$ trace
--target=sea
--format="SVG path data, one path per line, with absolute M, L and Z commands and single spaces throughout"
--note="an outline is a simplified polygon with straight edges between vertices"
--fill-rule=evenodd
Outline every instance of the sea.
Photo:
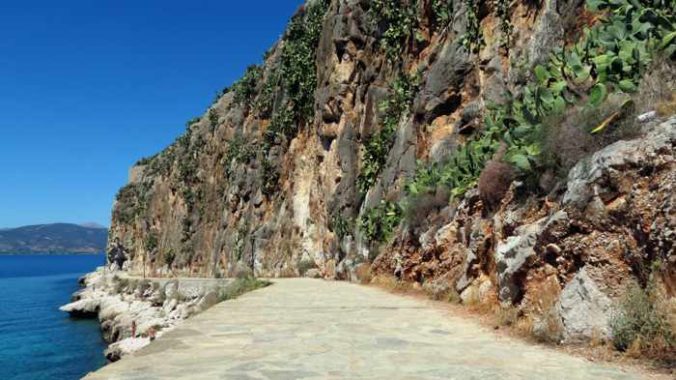
M 96 320 L 71 319 L 69 315 L 58 310 L 59 306 L 70 302 L 71 294 L 78 290 L 78 277 L 104 264 L 104 255 L 0 255 L 0 380 L 77 379 L 106 364 L 103 352 L 105 345 Z

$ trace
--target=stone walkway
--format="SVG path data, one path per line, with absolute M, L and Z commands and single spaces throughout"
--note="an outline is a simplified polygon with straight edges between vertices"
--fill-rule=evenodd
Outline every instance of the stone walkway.
M 455 316 L 427 301 L 394 295 L 377 289 L 347 283 L 305 279 L 274 280 L 274 285 L 245 295 L 235 300 L 224 302 L 191 319 L 139 352 L 89 375 L 88 379 L 401 379 L 567 379 L 638 379 L 641 375 L 613 367 L 593 363 L 552 350 L 497 335 L 464 318 Z

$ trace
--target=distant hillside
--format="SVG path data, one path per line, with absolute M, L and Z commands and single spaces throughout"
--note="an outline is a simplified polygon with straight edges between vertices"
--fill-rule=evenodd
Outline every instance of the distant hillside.
M 0 230 L 0 254 L 13 253 L 93 253 L 105 251 L 108 232 L 106 228 L 98 227 L 91 227 L 72 224 L 59 223 L 53 224 L 26 226 L 17 228 Z

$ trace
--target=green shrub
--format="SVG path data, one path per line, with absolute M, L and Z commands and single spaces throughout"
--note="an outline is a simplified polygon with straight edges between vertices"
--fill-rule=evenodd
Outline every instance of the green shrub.
M 385 30 L 382 34 L 379 42 L 387 57 L 392 62 L 399 61 L 403 48 L 410 39 L 417 27 L 418 22 L 416 11 L 415 1 L 404 0 L 402 5 L 402 0 L 373 0 L 368 13 L 373 24 L 378 31 Z
M 231 90 L 234 91 L 234 101 L 239 104 L 250 103 L 254 98 L 256 94 L 256 89 L 262 75 L 262 68 L 256 65 L 252 65 L 247 68 L 243 77 L 233 84 Z M 251 104 L 247 104 L 248 107 Z
M 165 176 L 169 175 L 171 170 L 171 166 L 173 162 L 174 156 L 171 147 L 158 155 L 149 162 L 148 166 L 144 172 L 150 176 L 157 175 L 161 175 Z
M 267 118 L 271 116 L 274 109 L 274 105 L 277 92 L 278 92 L 281 81 L 280 79 L 279 70 L 273 70 L 268 76 L 265 81 L 258 97 L 256 100 L 255 107 L 258 117 L 263 118 Z
M 279 173 L 276 165 L 269 161 L 268 155 L 271 148 L 281 142 L 293 139 L 299 130 L 300 126 L 309 121 L 314 115 L 314 94 L 317 84 L 316 61 L 316 53 L 322 29 L 323 19 L 329 5 L 329 0 L 317 0 L 310 3 L 300 12 L 293 17 L 283 37 L 279 66 L 273 69 L 263 86 L 261 93 L 255 105 L 260 117 L 266 117 L 271 114 L 272 119 L 264 135 L 259 176 L 263 193 L 268 196 L 272 196 L 278 189 Z M 282 95 L 283 103 L 275 110 L 273 104 L 278 93 Z
M 676 339 L 667 318 L 658 305 L 659 301 L 653 286 L 649 285 L 647 289 L 643 289 L 636 285 L 632 285 L 627 291 L 619 306 L 617 312 L 611 320 L 610 325 L 612 333 L 614 346 L 619 350 L 624 351 L 638 343 L 640 350 L 649 350 L 656 347 L 672 350 L 676 349 Z
M 279 172 L 276 166 L 271 162 L 267 159 L 265 157 L 262 161 L 260 172 L 261 189 L 264 194 L 269 197 L 275 194 L 278 188 L 279 176 Z
M 315 262 L 314 261 L 314 260 L 309 259 L 307 260 L 301 260 L 298 264 L 298 269 L 300 276 L 304 276 L 307 271 L 311 269 L 313 269 L 317 267 Z
M 366 240 L 372 242 L 381 242 L 387 240 L 395 229 L 400 223 L 402 215 L 402 211 L 400 207 L 397 203 L 382 200 L 379 205 L 365 211 L 358 220 L 358 228 Z
M 500 140 L 502 133 L 505 114 L 501 112 L 496 112 L 488 115 L 485 119 L 485 130 L 459 148 L 445 161 L 428 166 L 419 165 L 414 177 L 406 186 L 407 195 L 415 196 L 436 190 L 440 186 L 446 187 L 451 190 L 451 196 L 456 197 L 462 196 L 468 190 L 474 187 L 483 168 L 488 160 L 490 160 L 500 145 Z
M 390 95 L 380 106 L 381 113 L 383 114 L 383 122 L 380 130 L 368 138 L 364 144 L 363 151 L 362 167 L 357 182 L 359 191 L 364 194 L 375 184 L 387 160 L 388 155 L 396 136 L 397 128 L 400 120 L 408 111 L 411 103 L 417 90 L 418 82 L 418 78 L 401 75 L 394 80 L 390 87 Z
M 209 123 L 212 132 L 216 129 L 219 123 L 219 116 L 218 112 L 214 109 L 213 108 L 208 111 L 208 115 Z
M 500 46 L 505 49 L 509 49 L 511 41 L 511 37 L 513 30 L 513 25 L 511 24 L 509 10 L 511 2 L 510 0 L 496 0 L 495 5 L 496 10 L 496 14 L 500 21 Z
M 170 269 L 171 268 L 176 258 L 176 256 L 173 250 L 172 249 L 168 249 L 168 250 L 164 252 L 163 257 L 164 261 L 167 265 Z
M 234 255 L 233 255 L 237 262 L 242 261 L 244 257 L 244 253 L 246 242 L 250 237 L 250 228 L 249 221 L 246 221 L 238 227 L 234 249 L 233 248 Z
M 277 137 L 282 138 L 287 140 L 291 139 L 296 135 L 298 127 L 293 111 L 287 108 L 285 108 L 273 114 L 273 116 L 265 135 L 265 144 L 268 149 L 277 143 Z
M 134 165 L 135 166 L 142 166 L 150 164 L 158 155 L 157 154 L 149 157 L 144 157 L 138 160 Z
M 290 100 L 290 108 L 293 113 L 294 119 L 298 122 L 309 120 L 314 114 L 314 92 L 317 85 L 316 68 L 316 53 L 322 28 L 323 19 L 328 7 L 328 0 L 317 0 L 307 6 L 304 13 L 299 14 L 293 18 L 286 32 L 282 48 L 280 67 L 280 75 L 283 88 Z
M 256 144 L 249 141 L 241 134 L 236 134 L 229 142 L 226 154 L 223 159 L 223 164 L 225 167 L 225 173 L 228 178 L 232 173 L 232 165 L 236 163 L 247 163 L 253 160 L 256 156 Z
M 152 232 L 149 232 L 146 238 L 145 243 L 145 249 L 147 253 L 152 253 L 155 251 L 158 246 L 158 239 L 156 233 Z
M 117 203 L 113 212 L 113 218 L 118 222 L 122 224 L 130 224 L 135 222 L 137 216 L 141 215 L 147 210 L 147 206 L 149 194 L 152 184 L 151 182 L 142 182 L 140 183 L 130 183 L 119 190 L 116 196 L 116 201 Z
M 244 278 L 237 278 L 231 283 L 220 289 L 218 295 L 219 301 L 225 301 L 229 300 L 234 299 L 248 292 L 271 285 L 271 282 L 262 280 L 259 280 L 252 277 L 246 277 Z
M 197 116 L 198 117 L 194 117 L 186 122 L 186 129 L 188 129 L 193 125 L 197 123 L 201 120 L 201 117 Z
M 188 185 L 197 182 L 197 162 L 188 151 L 187 156 L 179 162 L 178 172 L 180 181 L 184 184 Z
M 348 235 L 350 235 L 353 227 L 353 220 L 349 220 L 339 214 L 337 214 L 331 218 L 329 227 L 336 235 L 340 239 Z
M 431 2 L 432 16 L 434 24 L 439 28 L 442 28 L 446 26 L 452 21 L 453 17 L 453 0 L 432 0 Z
M 484 37 L 480 25 L 480 21 L 478 17 L 480 4 L 480 0 L 463 0 L 465 5 L 466 11 L 467 23 L 466 32 L 461 37 L 461 43 L 470 52 L 478 53 L 481 48 L 485 43 Z
M 190 241 L 190 240 L 192 236 L 193 228 L 192 230 L 193 225 L 192 218 L 191 220 L 190 214 L 187 214 L 182 220 L 182 231 L 181 242 L 185 243 Z

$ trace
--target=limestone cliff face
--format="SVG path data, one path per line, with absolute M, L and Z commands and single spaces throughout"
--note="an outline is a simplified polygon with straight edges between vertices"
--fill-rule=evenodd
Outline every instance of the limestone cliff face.
M 583 38 L 582 28 L 601 22 L 578 0 L 496 2 L 445 0 L 396 1 L 311 0 L 293 16 L 287 32 L 266 55 L 262 65 L 250 68 L 242 79 L 222 94 L 201 118 L 191 121 L 185 134 L 158 155 L 139 162 L 115 203 L 108 248 L 123 253 L 131 271 L 232 277 L 251 270 L 262 276 L 300 276 L 308 272 L 330 278 L 356 280 L 367 272 L 390 273 L 440 291 L 455 289 L 466 298 L 475 293 L 512 303 L 529 302 L 546 283 L 557 293 L 574 294 L 566 288 L 576 277 L 583 288 L 594 277 L 604 284 L 634 276 L 654 258 L 664 261 L 673 278 L 673 192 L 673 135 L 657 150 L 631 162 L 613 164 L 595 156 L 599 167 L 578 164 L 567 181 L 523 161 L 506 138 L 508 164 L 538 172 L 540 186 L 531 184 L 532 177 L 518 170 L 505 181 L 509 186 L 494 205 L 475 189 L 479 178 L 465 177 L 454 186 L 433 186 L 428 192 L 434 205 L 415 203 L 410 184 L 421 182 L 422 168 L 447 166 L 463 147 L 488 135 L 491 108 L 511 106 L 517 98 L 530 96 L 529 82 L 555 86 L 556 72 L 548 79 L 535 68 L 550 61 L 551 53 Z M 568 107 L 593 85 L 563 90 Z M 499 138 L 480 152 L 500 160 Z M 469 173 L 479 173 L 488 162 L 471 158 Z M 570 312 L 563 301 L 561 315 Z

